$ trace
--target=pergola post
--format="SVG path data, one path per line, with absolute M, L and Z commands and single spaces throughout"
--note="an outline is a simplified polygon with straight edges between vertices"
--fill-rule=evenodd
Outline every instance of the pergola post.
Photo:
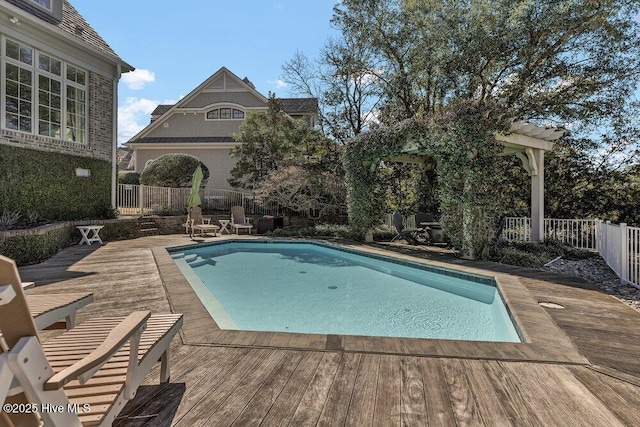
M 531 240 L 535 242 L 540 242 L 544 240 L 544 151 L 539 149 L 533 149 L 532 161 L 536 163 L 536 168 L 531 173 Z

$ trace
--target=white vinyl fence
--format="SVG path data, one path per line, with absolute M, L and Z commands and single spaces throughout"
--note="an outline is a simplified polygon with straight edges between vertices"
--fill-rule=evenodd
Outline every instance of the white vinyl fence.
M 611 224 L 609 220 L 605 222 L 595 219 L 558 219 L 544 218 L 544 238 L 552 238 L 580 249 L 597 251 L 623 282 L 640 288 L 640 228 L 630 227 L 625 224 Z M 503 232 L 503 239 L 511 241 L 531 241 L 531 219 L 524 217 L 506 217 Z M 407 216 L 403 218 L 404 227 L 411 228 L 415 227 L 415 216 Z M 391 213 L 385 216 L 385 226 L 393 228 Z
M 598 252 L 623 282 L 640 288 L 640 228 L 630 227 L 625 224 L 611 224 L 610 221 L 579 219 L 544 219 L 544 237 L 556 239 L 580 249 L 593 250 Z M 530 241 L 531 229 L 530 218 L 512 218 L 506 218 L 503 234 L 504 239 L 515 241 Z
M 550 238 L 561 241 L 579 249 L 592 250 L 597 250 L 596 241 L 596 225 L 598 220 L 582 219 L 559 219 L 545 218 L 543 223 L 544 231 L 543 236 L 545 239 Z M 531 219 L 523 217 L 506 217 L 503 232 L 503 239 L 511 241 L 531 241 Z
M 615 273 L 620 277 L 621 281 L 634 286 L 640 289 L 640 228 L 634 227 L 629 227 L 625 224 L 612 224 L 608 221 L 605 222 L 599 221 L 598 225 L 597 236 L 598 251 Z
M 119 212 L 123 215 L 176 214 L 182 214 L 186 213 L 188 199 L 190 192 L 190 188 L 174 188 L 119 184 L 117 194 L 117 205 Z M 271 215 L 277 216 L 290 215 L 290 211 L 275 204 L 262 203 L 251 194 L 228 190 L 216 189 L 199 190 L 203 208 L 212 211 L 223 211 L 228 212 L 232 206 L 244 206 L 246 214 Z

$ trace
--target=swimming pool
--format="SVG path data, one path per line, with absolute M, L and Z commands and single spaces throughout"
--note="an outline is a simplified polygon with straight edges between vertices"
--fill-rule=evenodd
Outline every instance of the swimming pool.
M 172 257 L 198 296 L 221 329 L 399 337 L 516 342 L 521 340 L 493 279 L 363 253 L 317 242 L 229 241 L 218 243 L 170 249 Z

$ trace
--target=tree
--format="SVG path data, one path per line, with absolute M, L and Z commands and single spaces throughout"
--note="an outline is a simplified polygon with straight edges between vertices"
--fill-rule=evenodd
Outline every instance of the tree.
M 463 125 L 476 131 L 480 141 L 508 119 L 529 120 L 543 125 L 554 124 L 570 126 L 576 139 L 589 137 L 599 148 L 589 153 L 591 162 L 595 161 L 594 152 L 609 157 L 608 170 L 615 170 L 622 155 L 628 163 L 638 158 L 638 131 L 619 117 L 637 117 L 640 111 L 633 94 L 640 77 L 640 37 L 637 23 L 632 18 L 638 14 L 638 1 L 616 0 L 599 1 L 479 0 L 471 2 L 424 0 L 345 0 L 335 7 L 333 20 L 343 32 L 343 37 L 367 52 L 374 67 L 368 70 L 379 88 L 382 125 L 394 125 L 400 121 L 415 117 L 433 118 L 449 116 L 455 118 L 456 105 L 462 105 L 469 111 L 483 111 L 477 123 L 485 123 L 481 129 L 466 120 Z M 468 185 L 496 192 L 501 190 L 487 185 L 489 175 L 478 169 L 472 175 L 459 171 L 469 180 Z M 465 156 L 465 147 L 473 138 L 444 138 L 457 156 Z M 441 126 L 452 136 L 466 132 L 452 122 Z M 598 138 L 593 131 L 597 126 L 605 136 Z M 464 191 L 469 202 L 475 192 Z M 489 212 L 474 212 L 474 217 L 481 217 Z M 454 161 L 448 166 L 463 168 Z M 438 174 L 445 169 L 440 162 Z M 445 200 L 439 196 L 444 209 Z
M 278 169 L 292 152 L 295 142 L 296 126 L 286 115 L 283 110 L 282 101 L 276 98 L 274 94 L 270 92 L 267 104 L 268 110 L 264 112 L 249 112 L 246 118 L 241 124 L 238 134 L 234 135 L 234 140 L 243 142 L 241 146 L 237 147 L 231 151 L 231 156 L 237 158 L 237 162 L 231 171 L 231 177 L 228 181 L 232 186 L 247 189 L 254 189 L 270 171 Z
M 319 116 L 320 126 L 324 134 L 340 144 L 345 144 L 350 139 L 362 132 L 366 127 L 376 120 L 376 104 L 380 98 L 377 94 L 378 86 L 375 82 L 375 77 L 367 71 L 373 67 L 366 51 L 360 49 L 352 40 L 328 40 L 322 51 L 320 59 L 313 64 L 302 52 L 296 52 L 292 59 L 283 64 L 283 79 L 290 85 L 292 94 L 318 98 L 320 107 Z
M 329 216 L 344 212 L 346 187 L 344 180 L 336 178 L 332 173 L 322 170 L 315 170 L 299 166 L 288 166 L 269 173 L 265 180 L 259 186 L 256 193 L 263 201 L 274 203 L 317 220 L 325 219 Z
M 264 112 L 250 112 L 245 120 L 241 125 L 239 133 L 233 136 L 238 141 L 242 141 L 242 145 L 232 150 L 232 156 L 237 158 L 237 163 L 231 171 L 232 178 L 228 182 L 233 186 L 251 190 L 257 188 L 266 178 L 268 174 L 283 167 L 291 165 L 306 165 L 315 169 L 322 168 L 333 173 L 340 173 L 339 154 L 336 145 L 317 131 L 308 127 L 302 120 L 293 120 L 283 112 L 281 101 L 271 93 L 268 102 L 268 110 Z
M 139 185 L 140 183 L 140 174 L 136 172 L 128 172 L 118 177 L 118 183 L 123 184 L 135 185 Z
M 205 183 L 209 176 L 209 169 L 196 157 L 191 155 L 179 153 L 173 153 L 160 156 L 148 165 L 144 169 L 140 177 L 140 183 L 144 185 L 177 188 L 186 187 L 190 186 L 192 176 L 198 165 L 202 166 L 203 176 L 203 183 Z
M 491 101 L 502 108 L 505 114 L 518 119 L 552 121 L 562 124 L 575 121 L 595 123 L 628 105 L 637 84 L 640 71 L 640 40 L 637 23 L 631 18 L 638 13 L 638 1 L 610 0 L 598 2 L 570 0 L 555 1 L 523 0 L 480 0 L 469 2 L 398 0 L 345 0 L 335 8 L 333 21 L 342 30 L 344 39 L 355 40 L 360 49 L 366 49 L 378 69 L 371 69 L 381 87 L 388 119 L 402 119 L 412 117 L 421 108 L 428 114 L 456 99 L 473 100 L 480 103 Z

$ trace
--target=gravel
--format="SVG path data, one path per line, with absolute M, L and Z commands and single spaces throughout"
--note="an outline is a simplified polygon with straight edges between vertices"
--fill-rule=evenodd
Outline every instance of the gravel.
M 561 259 L 554 262 L 550 265 L 542 268 L 542 270 L 577 276 L 592 282 L 601 290 L 615 297 L 621 301 L 640 311 L 640 289 L 630 285 L 621 283 L 617 275 L 613 272 L 602 258 L 598 256 L 581 260 L 572 261 Z

